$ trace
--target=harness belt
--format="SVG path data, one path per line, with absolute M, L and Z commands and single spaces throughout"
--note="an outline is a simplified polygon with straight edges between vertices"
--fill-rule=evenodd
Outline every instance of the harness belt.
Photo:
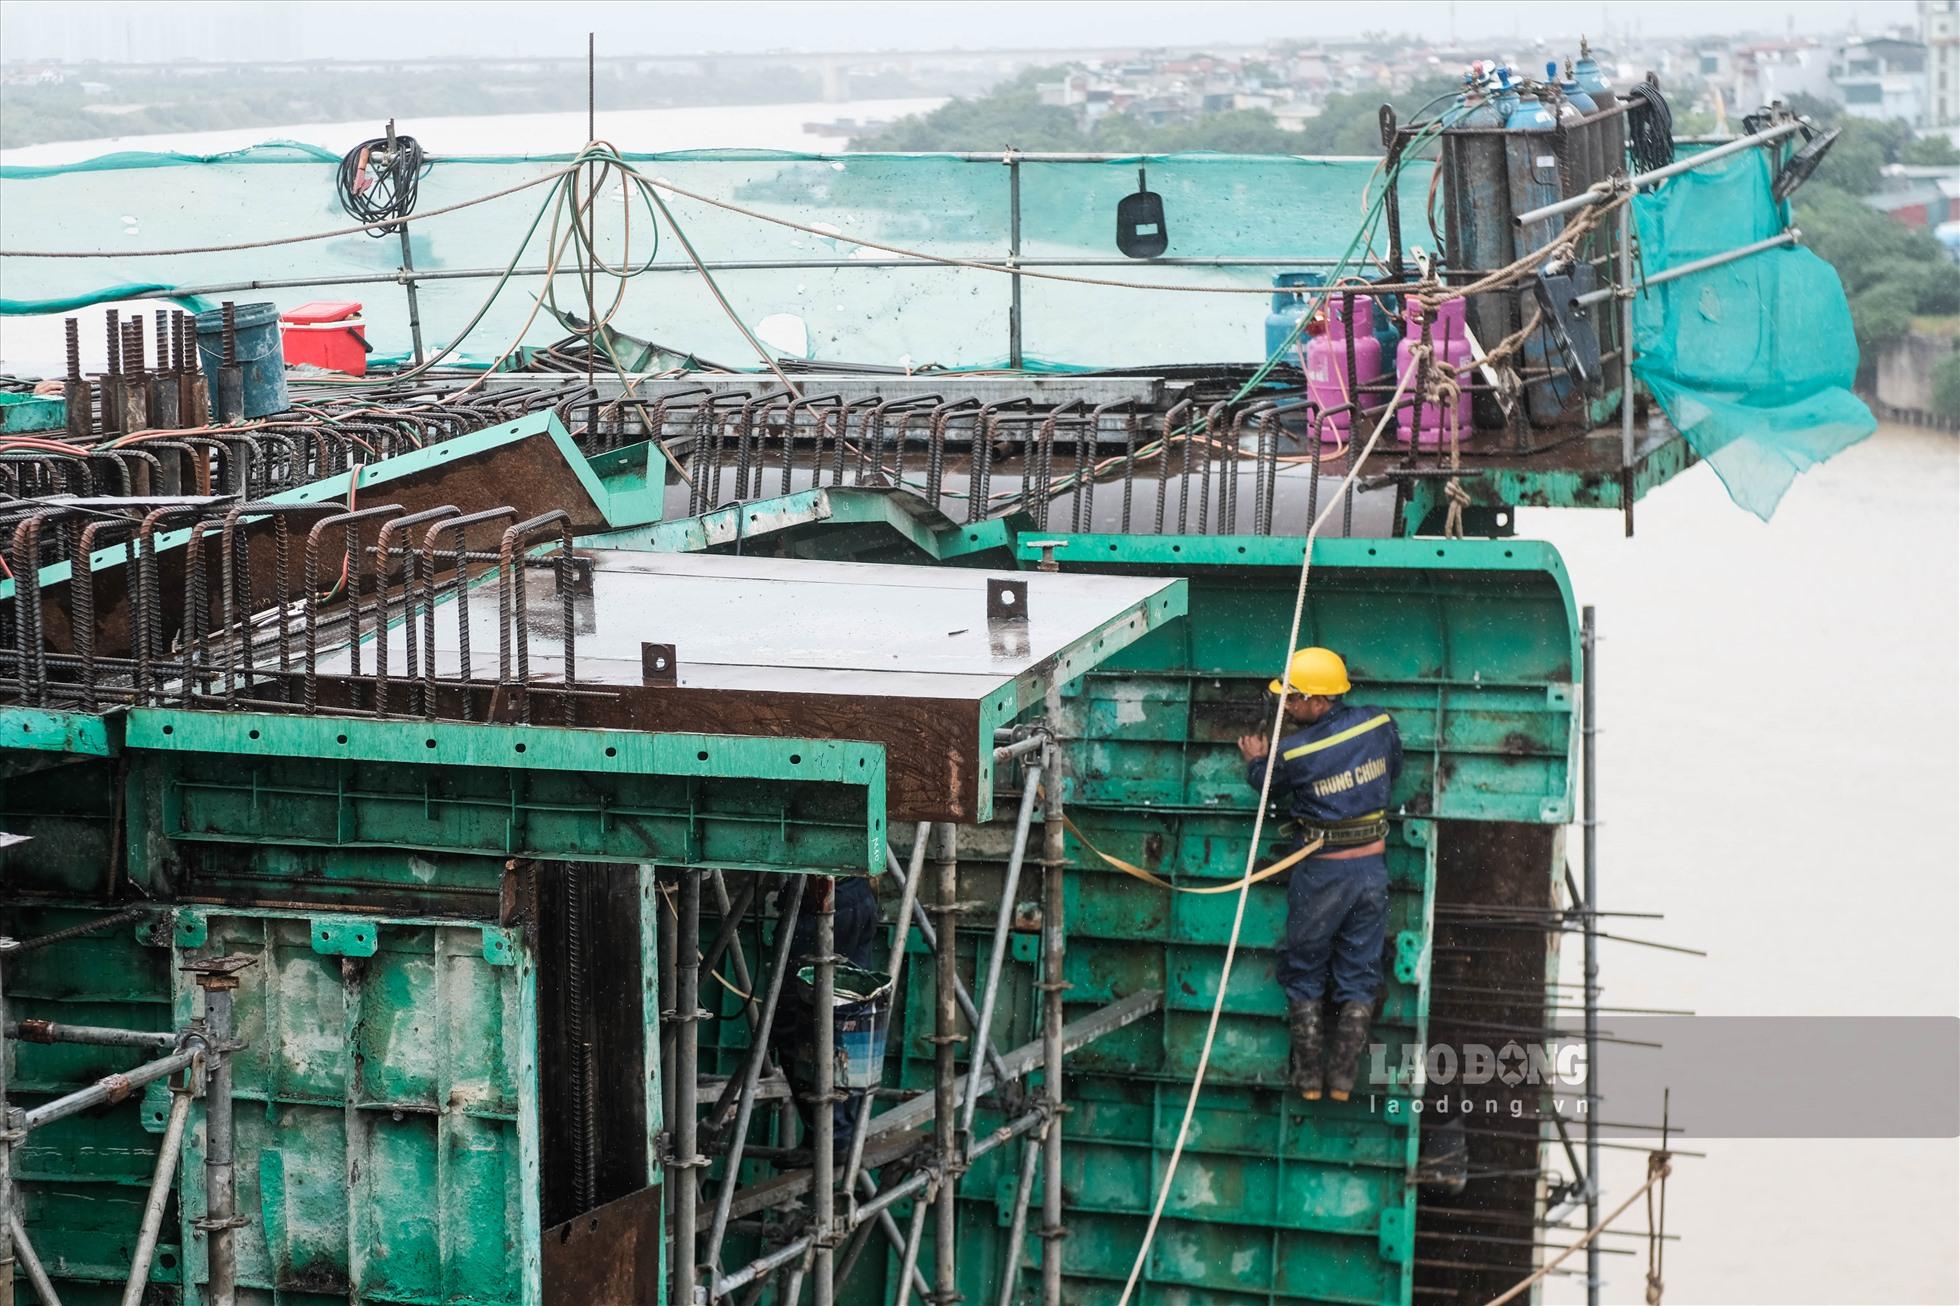
M 1318 841 L 1326 848 L 1354 847 L 1385 839 L 1391 825 L 1384 812 L 1378 811 L 1358 818 L 1321 825 L 1297 817 L 1287 824 L 1294 837 L 1306 843 Z

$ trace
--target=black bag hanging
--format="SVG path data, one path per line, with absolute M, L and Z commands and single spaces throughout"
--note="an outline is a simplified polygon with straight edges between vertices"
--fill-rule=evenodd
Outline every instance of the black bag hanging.
M 1162 196 L 1148 189 L 1144 168 L 1139 168 L 1139 191 L 1123 198 L 1118 205 L 1116 245 L 1121 253 L 1131 258 L 1152 258 L 1162 255 L 1169 245 Z

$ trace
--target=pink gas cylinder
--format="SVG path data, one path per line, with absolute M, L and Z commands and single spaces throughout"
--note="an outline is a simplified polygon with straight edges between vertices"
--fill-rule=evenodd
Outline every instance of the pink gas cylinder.
M 1348 441 L 1352 415 L 1343 407 L 1353 401 L 1364 405 L 1379 401 L 1366 392 L 1358 396 L 1351 393 L 1348 353 L 1352 334 L 1354 384 L 1370 387 L 1384 371 L 1381 345 L 1374 333 L 1374 306 L 1370 298 L 1356 295 L 1351 299 L 1352 332 L 1347 319 L 1350 301 L 1337 290 L 1328 295 L 1325 329 L 1311 336 L 1306 349 L 1305 368 L 1309 400 L 1315 408 L 1327 414 L 1320 427 L 1323 443 L 1342 443 Z
M 1436 309 L 1425 336 L 1425 305 L 1412 296 L 1404 308 L 1405 335 L 1396 352 L 1396 376 L 1399 382 L 1415 365 L 1412 356 L 1415 346 L 1426 338 L 1432 348 L 1435 366 L 1456 369 L 1459 381 L 1468 383 L 1463 368 L 1472 355 L 1467 335 L 1465 302 L 1461 297 L 1444 300 Z M 1397 415 L 1398 437 L 1405 444 L 1414 438 L 1422 448 L 1437 448 L 1445 441 L 1449 427 L 1449 410 L 1432 402 L 1419 405 L 1414 401 L 1424 377 L 1411 375 L 1407 384 L 1410 397 L 1399 405 Z M 1456 401 L 1454 418 L 1459 440 L 1467 439 L 1471 430 L 1471 402 L 1468 390 L 1460 390 Z

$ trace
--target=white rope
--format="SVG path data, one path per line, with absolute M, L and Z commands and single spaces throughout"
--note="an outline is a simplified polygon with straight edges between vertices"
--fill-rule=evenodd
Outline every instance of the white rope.
M 1268 739 L 1268 764 L 1262 781 L 1247 860 L 1236 903 L 1234 919 L 1201 1052 L 1174 1147 L 1142 1241 L 1117 1306 L 1128 1306 L 1155 1238 L 1184 1149 L 1208 1067 L 1241 934 L 1255 864 L 1260 846 L 1284 716 L 1285 695 L 1278 696 Z M 1314 543 L 1324 522 L 1343 499 L 1389 425 L 1395 420 L 1395 411 L 1407 388 L 1415 369 L 1405 370 L 1377 425 L 1338 488 L 1308 529 L 1282 666 L 1276 678 L 1283 683 L 1303 618 Z

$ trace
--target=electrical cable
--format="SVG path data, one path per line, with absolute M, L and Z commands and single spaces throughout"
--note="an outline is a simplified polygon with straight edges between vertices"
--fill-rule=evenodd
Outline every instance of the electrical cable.
M 1637 173 L 1651 172 L 1674 162 L 1675 150 L 1671 110 L 1659 88 L 1650 82 L 1641 81 L 1633 84 L 1628 93 L 1629 100 L 1633 101 L 1632 111 L 1628 114 L 1629 148 Z
M 408 217 L 414 210 L 419 191 L 419 182 L 430 166 L 418 141 L 412 136 L 398 135 L 362 141 L 341 158 L 337 175 L 337 187 L 341 205 L 348 215 L 369 225 L 367 235 L 377 238 L 390 234 L 393 228 L 382 224 Z

